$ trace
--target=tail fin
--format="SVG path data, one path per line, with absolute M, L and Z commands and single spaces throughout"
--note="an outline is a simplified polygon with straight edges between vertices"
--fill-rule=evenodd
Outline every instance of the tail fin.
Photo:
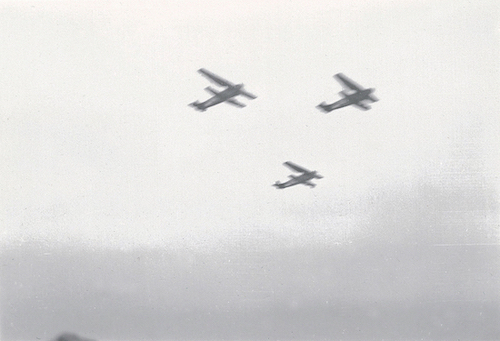
M 329 112 L 330 111 L 328 107 L 328 104 L 326 102 L 322 102 L 322 103 L 316 106 L 319 109 L 325 112 Z
M 189 106 L 195 107 L 196 109 L 201 111 L 205 111 L 206 109 L 202 107 L 200 103 L 197 101 L 194 102 L 189 104 Z

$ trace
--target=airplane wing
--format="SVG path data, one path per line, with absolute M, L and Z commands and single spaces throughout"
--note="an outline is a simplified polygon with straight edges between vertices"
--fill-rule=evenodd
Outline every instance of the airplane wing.
M 313 188 L 317 185 L 309 181 L 304 181 L 306 182 L 302 182 L 302 184 Z
M 353 81 L 351 80 L 341 73 L 339 73 L 333 76 L 336 78 L 336 79 L 344 88 L 355 91 L 360 91 L 364 89 L 359 85 Z
M 361 102 L 357 102 L 359 103 L 353 103 L 351 104 L 357 107 L 362 110 L 369 110 L 370 108 L 370 107 L 366 105 Z
M 310 171 L 289 161 L 288 161 L 283 164 L 284 165 L 297 172 L 306 173 L 310 172 Z
M 197 71 L 206 77 L 211 81 L 222 86 L 234 86 L 234 84 L 214 74 L 207 70 L 202 68 Z
M 240 90 L 239 94 L 246 97 L 250 99 L 255 99 L 258 97 L 244 90 Z
M 240 102 L 233 98 L 225 100 L 226 103 L 242 108 L 246 106 L 246 105 Z
M 345 98 L 331 104 L 322 103 L 317 106 L 317 108 L 327 113 L 340 108 L 347 106 L 351 104 L 350 100 L 346 98 Z

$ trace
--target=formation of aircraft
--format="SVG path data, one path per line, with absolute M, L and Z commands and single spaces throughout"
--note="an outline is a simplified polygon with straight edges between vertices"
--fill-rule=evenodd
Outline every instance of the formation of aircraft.
M 226 88 L 222 91 L 218 91 L 210 87 L 204 88 L 214 96 L 204 102 L 195 101 L 189 105 L 200 111 L 204 111 L 208 108 L 224 102 L 240 108 L 247 106 L 233 98 L 239 95 L 255 100 L 256 96 L 248 92 L 243 89 L 244 84 L 234 84 L 211 72 L 202 68 L 197 71 L 206 77 L 212 82 Z M 379 100 L 372 94 L 375 89 L 371 88 L 365 89 L 341 73 L 339 73 L 333 76 L 342 86 L 343 90 L 338 93 L 344 98 L 331 104 L 321 103 L 316 107 L 325 112 L 329 112 L 351 105 L 363 110 L 371 109 L 366 102 L 372 103 Z M 288 161 L 283 164 L 292 170 L 301 174 L 296 176 L 294 175 L 289 175 L 290 180 L 283 183 L 277 181 L 272 185 L 279 189 L 282 189 L 296 185 L 301 184 L 314 188 L 316 185 L 309 180 L 324 178 L 315 171 L 310 171 L 294 163 Z
M 319 179 L 324 178 L 316 172 L 318 171 L 310 171 L 300 166 L 289 161 L 282 164 L 286 166 L 292 170 L 296 172 L 303 173 L 297 176 L 293 175 L 289 175 L 290 180 L 289 180 L 281 184 L 278 180 L 274 185 L 277 189 L 282 189 L 296 185 L 301 184 L 314 188 L 316 185 L 309 180 L 315 179 Z
M 372 94 L 375 89 L 371 88 L 365 89 L 341 73 L 339 73 L 333 76 L 343 87 L 344 89 L 338 93 L 343 97 L 343 98 L 338 101 L 331 104 L 322 103 L 317 106 L 321 111 L 330 112 L 336 109 L 352 105 L 362 110 L 367 110 L 371 108 L 365 102 L 375 102 L 379 100 Z
M 209 87 L 204 88 L 214 96 L 202 103 L 195 101 L 189 105 L 196 108 L 197 110 L 204 111 L 208 108 L 223 102 L 233 105 L 240 108 L 245 107 L 246 105 L 236 100 L 234 97 L 240 95 L 244 96 L 250 99 L 255 99 L 256 96 L 244 90 L 243 91 L 244 84 L 234 84 L 214 74 L 207 70 L 203 68 L 197 71 L 206 77 L 210 80 L 210 81 L 227 88 L 219 92 L 209 86 Z

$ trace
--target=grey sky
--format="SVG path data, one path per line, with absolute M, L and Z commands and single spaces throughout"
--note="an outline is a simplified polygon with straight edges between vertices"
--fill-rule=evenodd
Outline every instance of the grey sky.
M 404 253 L 404 245 L 419 245 L 431 249 L 465 244 L 482 245 L 489 251 L 471 251 L 483 261 L 499 252 L 489 244 L 498 244 L 499 139 L 499 6 L 492 0 L 477 4 L 466 1 L 318 1 L 236 1 L 58 2 L 3 1 L 0 5 L 0 130 L 1 237 L 6 270 L 13 282 L 2 284 L 15 292 L 16 275 L 25 279 L 25 286 L 35 285 L 24 266 L 38 263 L 34 251 L 25 252 L 25 262 L 9 262 L 7 256 L 26 245 L 43 245 L 40 253 L 72 248 L 98 251 L 94 265 L 116 250 L 159 249 L 189 257 L 190 252 L 203 254 L 203 261 L 211 262 L 225 254 L 245 259 L 237 247 L 277 253 L 324 248 L 336 256 L 340 265 L 302 265 L 314 274 L 337 270 L 353 260 L 341 250 L 364 250 L 361 265 L 384 245 L 391 245 Z M 196 72 L 201 66 L 235 83 L 241 83 L 259 97 L 240 110 L 222 103 L 201 114 L 187 104 L 210 97 L 203 89 L 210 83 Z M 342 87 L 331 77 L 340 71 L 365 87 L 374 87 L 379 101 L 367 112 L 348 107 L 325 115 L 314 107 L 322 101 L 335 102 Z M 290 160 L 324 175 L 314 190 L 301 186 L 279 191 L 270 186 L 290 173 L 281 163 Z M 443 281 L 443 288 L 432 291 L 438 277 L 430 276 L 423 291 L 440 295 L 456 281 Z M 500 279 L 496 271 L 490 281 L 479 281 L 489 294 Z M 342 272 L 341 282 L 353 283 L 363 276 Z M 324 282 L 311 296 L 313 300 L 330 290 Z M 376 297 L 378 290 L 362 286 L 363 297 Z M 275 293 L 279 274 L 264 281 Z M 170 296 L 162 294 L 156 281 L 154 294 L 166 303 Z M 212 301 L 202 295 L 199 305 L 208 310 Z M 210 275 L 196 267 L 195 280 Z M 454 298 L 479 300 L 476 293 Z M 130 261 L 116 260 L 123 272 Z M 342 295 L 353 298 L 357 290 L 345 290 Z M 461 277 L 465 268 L 455 267 L 454 276 Z M 408 255 L 429 259 L 413 249 Z M 381 262 L 382 273 L 393 266 Z M 89 269 L 89 277 L 105 276 Z M 71 260 L 68 268 L 85 261 Z M 57 300 L 57 294 L 46 301 L 49 305 Z M 434 250 L 442 261 L 450 258 Z M 407 273 L 397 272 L 396 278 L 406 278 Z M 481 300 L 498 300 L 498 294 Z M 245 261 L 257 266 L 260 260 Z M 70 294 L 59 297 L 65 302 Z

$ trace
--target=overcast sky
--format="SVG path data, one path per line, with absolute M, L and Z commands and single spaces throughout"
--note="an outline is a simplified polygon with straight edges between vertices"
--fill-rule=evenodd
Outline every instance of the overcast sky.
M 108 276 L 95 269 L 106 257 L 122 250 L 125 258 L 115 257 L 124 275 L 131 261 L 129 252 L 161 250 L 180 253 L 182 260 L 171 261 L 182 269 L 193 254 L 204 254 L 203 263 L 229 253 L 246 264 L 259 265 L 259 258 L 245 258 L 243 251 L 292 253 L 293 257 L 317 248 L 334 253 L 340 263 L 316 268 L 313 255 L 302 268 L 320 274 L 350 265 L 353 250 L 374 250 L 361 253 L 355 274 L 343 270 L 339 282 L 356 283 L 372 257 L 377 260 L 384 245 L 392 245 L 402 253 L 406 245 L 421 245 L 427 252 L 408 251 L 406 265 L 411 266 L 413 258 L 430 259 L 428 248 L 473 247 L 463 261 L 486 266 L 472 272 L 480 277 L 498 264 L 499 222 L 499 61 L 500 9 L 495 1 L 326 1 L 187 1 L 104 2 L 8 1 L 0 2 L 0 123 L 1 244 L 4 249 L 5 292 L 23 296 L 19 283 L 41 293 L 98 249 L 87 276 Z M 196 71 L 203 67 L 235 83 L 242 83 L 258 99 L 240 99 L 248 106 L 240 109 L 222 103 L 201 113 L 187 104 L 210 97 L 203 89 L 211 83 Z M 331 77 L 340 71 L 364 87 L 376 88 L 377 101 L 368 112 L 348 107 L 325 114 L 314 106 L 339 100 L 340 85 Z M 437 275 L 445 268 L 434 269 L 421 292 L 439 295 L 458 283 L 468 268 L 448 266 L 449 254 L 438 251 L 439 264 L 455 274 L 448 282 Z M 289 160 L 321 174 L 314 189 L 301 185 L 279 191 L 271 186 L 277 180 L 284 181 L 291 172 L 281 164 Z M 40 255 L 59 250 L 83 250 L 42 283 L 33 277 Z M 493 289 L 500 281 L 498 271 L 487 280 L 478 280 L 474 293 L 450 295 L 457 300 L 499 300 Z M 244 276 L 250 292 L 257 279 L 230 268 L 207 273 L 198 263 L 189 281 L 236 271 L 229 287 L 238 289 Z M 9 323 L 6 311 L 2 319 L 2 331 L 12 339 L 33 338 L 43 327 L 24 334 Z M 339 297 L 375 299 L 380 290 L 367 287 L 343 291 Z M 316 292 L 304 283 L 304 300 L 333 294 L 324 277 Z M 111 339 L 114 333 L 88 322 L 80 332 Z M 266 277 L 265 284 L 274 292 L 280 278 L 292 279 L 292 273 Z M 173 296 L 161 294 L 161 285 L 153 280 L 153 295 L 166 305 Z M 71 293 L 50 296 L 41 306 L 71 299 Z M 20 301 L 7 301 L 17 314 L 27 314 Z M 202 295 L 195 301 L 210 311 L 213 301 Z M 226 287 L 215 290 L 223 301 L 231 300 Z M 241 294 L 238 308 L 255 299 Z M 389 291 L 401 285 L 397 282 L 383 285 Z M 395 297 L 406 299 L 414 295 L 403 291 Z M 281 291 L 284 300 L 291 295 L 292 288 Z M 52 265 L 66 256 L 56 252 Z M 478 297 L 481 288 L 492 297 Z M 396 278 L 408 278 L 409 274 L 397 272 Z M 73 309 L 89 307 L 84 300 Z M 386 271 L 395 265 L 383 263 Z M 436 281 L 443 285 L 434 291 Z

